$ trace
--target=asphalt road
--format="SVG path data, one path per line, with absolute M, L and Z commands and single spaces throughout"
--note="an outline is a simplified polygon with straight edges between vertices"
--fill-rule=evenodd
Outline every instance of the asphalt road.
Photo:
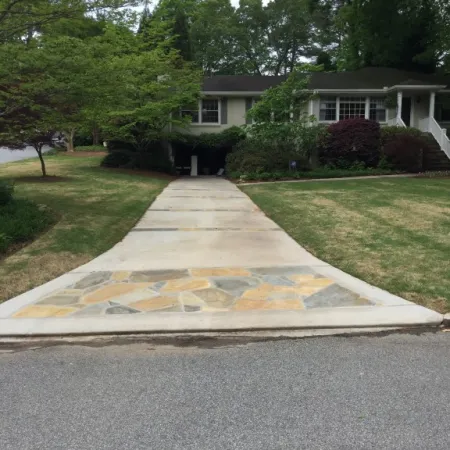
M 0 353 L 0 446 L 1 450 L 50 449 L 78 450 L 175 449 L 189 450 L 240 449 L 250 450 L 303 449 L 308 450 L 349 449 L 449 449 L 450 443 L 450 333 L 419 335 L 392 335 L 383 337 L 321 338 L 253 343 L 212 348 L 156 346 L 150 343 L 105 346 L 100 348 L 69 346 L 14 350 L 10 353 Z
M 25 159 L 33 158 L 37 158 L 37 154 L 33 147 L 27 147 L 23 150 L 11 150 L 6 147 L 0 147 L 0 164 L 10 162 L 17 161 Z M 42 151 L 46 152 L 51 149 L 47 148 Z

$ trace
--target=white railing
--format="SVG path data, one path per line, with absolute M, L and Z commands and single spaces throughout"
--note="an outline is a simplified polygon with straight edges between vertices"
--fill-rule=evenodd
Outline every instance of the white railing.
M 387 123 L 389 126 L 393 126 L 406 127 L 405 123 L 404 122 L 401 118 L 395 117 L 391 119 L 389 119 L 388 118 Z
M 450 140 L 447 135 L 447 130 L 440 127 L 440 126 L 434 118 L 429 119 L 430 128 L 429 130 L 433 136 L 439 144 L 441 148 L 447 156 L 450 159 Z

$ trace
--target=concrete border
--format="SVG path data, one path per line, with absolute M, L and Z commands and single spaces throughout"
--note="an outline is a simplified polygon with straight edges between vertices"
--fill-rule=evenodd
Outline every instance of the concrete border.
M 444 319 L 442 315 L 417 305 L 402 305 L 400 306 L 322 308 L 299 311 L 261 311 L 226 313 L 164 313 L 129 316 L 75 319 L 71 318 L 23 319 L 0 319 L 0 337 L 7 337 L 79 335 L 159 333 L 179 333 L 247 331 L 276 330 L 338 329 L 359 328 L 425 327 L 439 327 Z

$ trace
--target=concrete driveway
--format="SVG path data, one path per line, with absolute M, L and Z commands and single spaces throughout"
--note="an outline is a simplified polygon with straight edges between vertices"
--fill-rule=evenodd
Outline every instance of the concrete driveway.
M 34 148 L 29 146 L 22 150 L 12 150 L 6 147 L 0 147 L 0 164 L 16 161 L 33 158 L 37 158 L 38 156 Z M 50 150 L 50 147 L 42 149 L 44 153 Z
M 316 258 L 300 246 L 272 221 L 266 217 L 248 197 L 229 181 L 213 177 L 179 179 L 171 183 L 156 200 L 141 220 L 122 241 L 110 250 L 89 263 L 39 288 L 35 289 L 0 306 L 0 335 L 117 332 L 140 331 L 144 332 L 250 330 L 254 329 L 384 327 L 430 325 L 435 326 L 443 322 L 441 315 L 397 297 L 354 278 Z

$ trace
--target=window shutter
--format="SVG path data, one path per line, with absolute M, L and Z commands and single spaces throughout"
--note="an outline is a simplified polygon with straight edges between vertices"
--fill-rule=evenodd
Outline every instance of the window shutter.
M 228 122 L 228 99 L 226 98 L 222 98 L 221 101 L 221 124 L 227 124 Z
M 253 99 L 252 97 L 248 97 L 245 99 L 246 105 L 245 103 L 245 108 L 246 114 L 252 108 L 253 104 Z M 248 117 L 246 117 L 246 124 L 252 124 L 252 119 Z

